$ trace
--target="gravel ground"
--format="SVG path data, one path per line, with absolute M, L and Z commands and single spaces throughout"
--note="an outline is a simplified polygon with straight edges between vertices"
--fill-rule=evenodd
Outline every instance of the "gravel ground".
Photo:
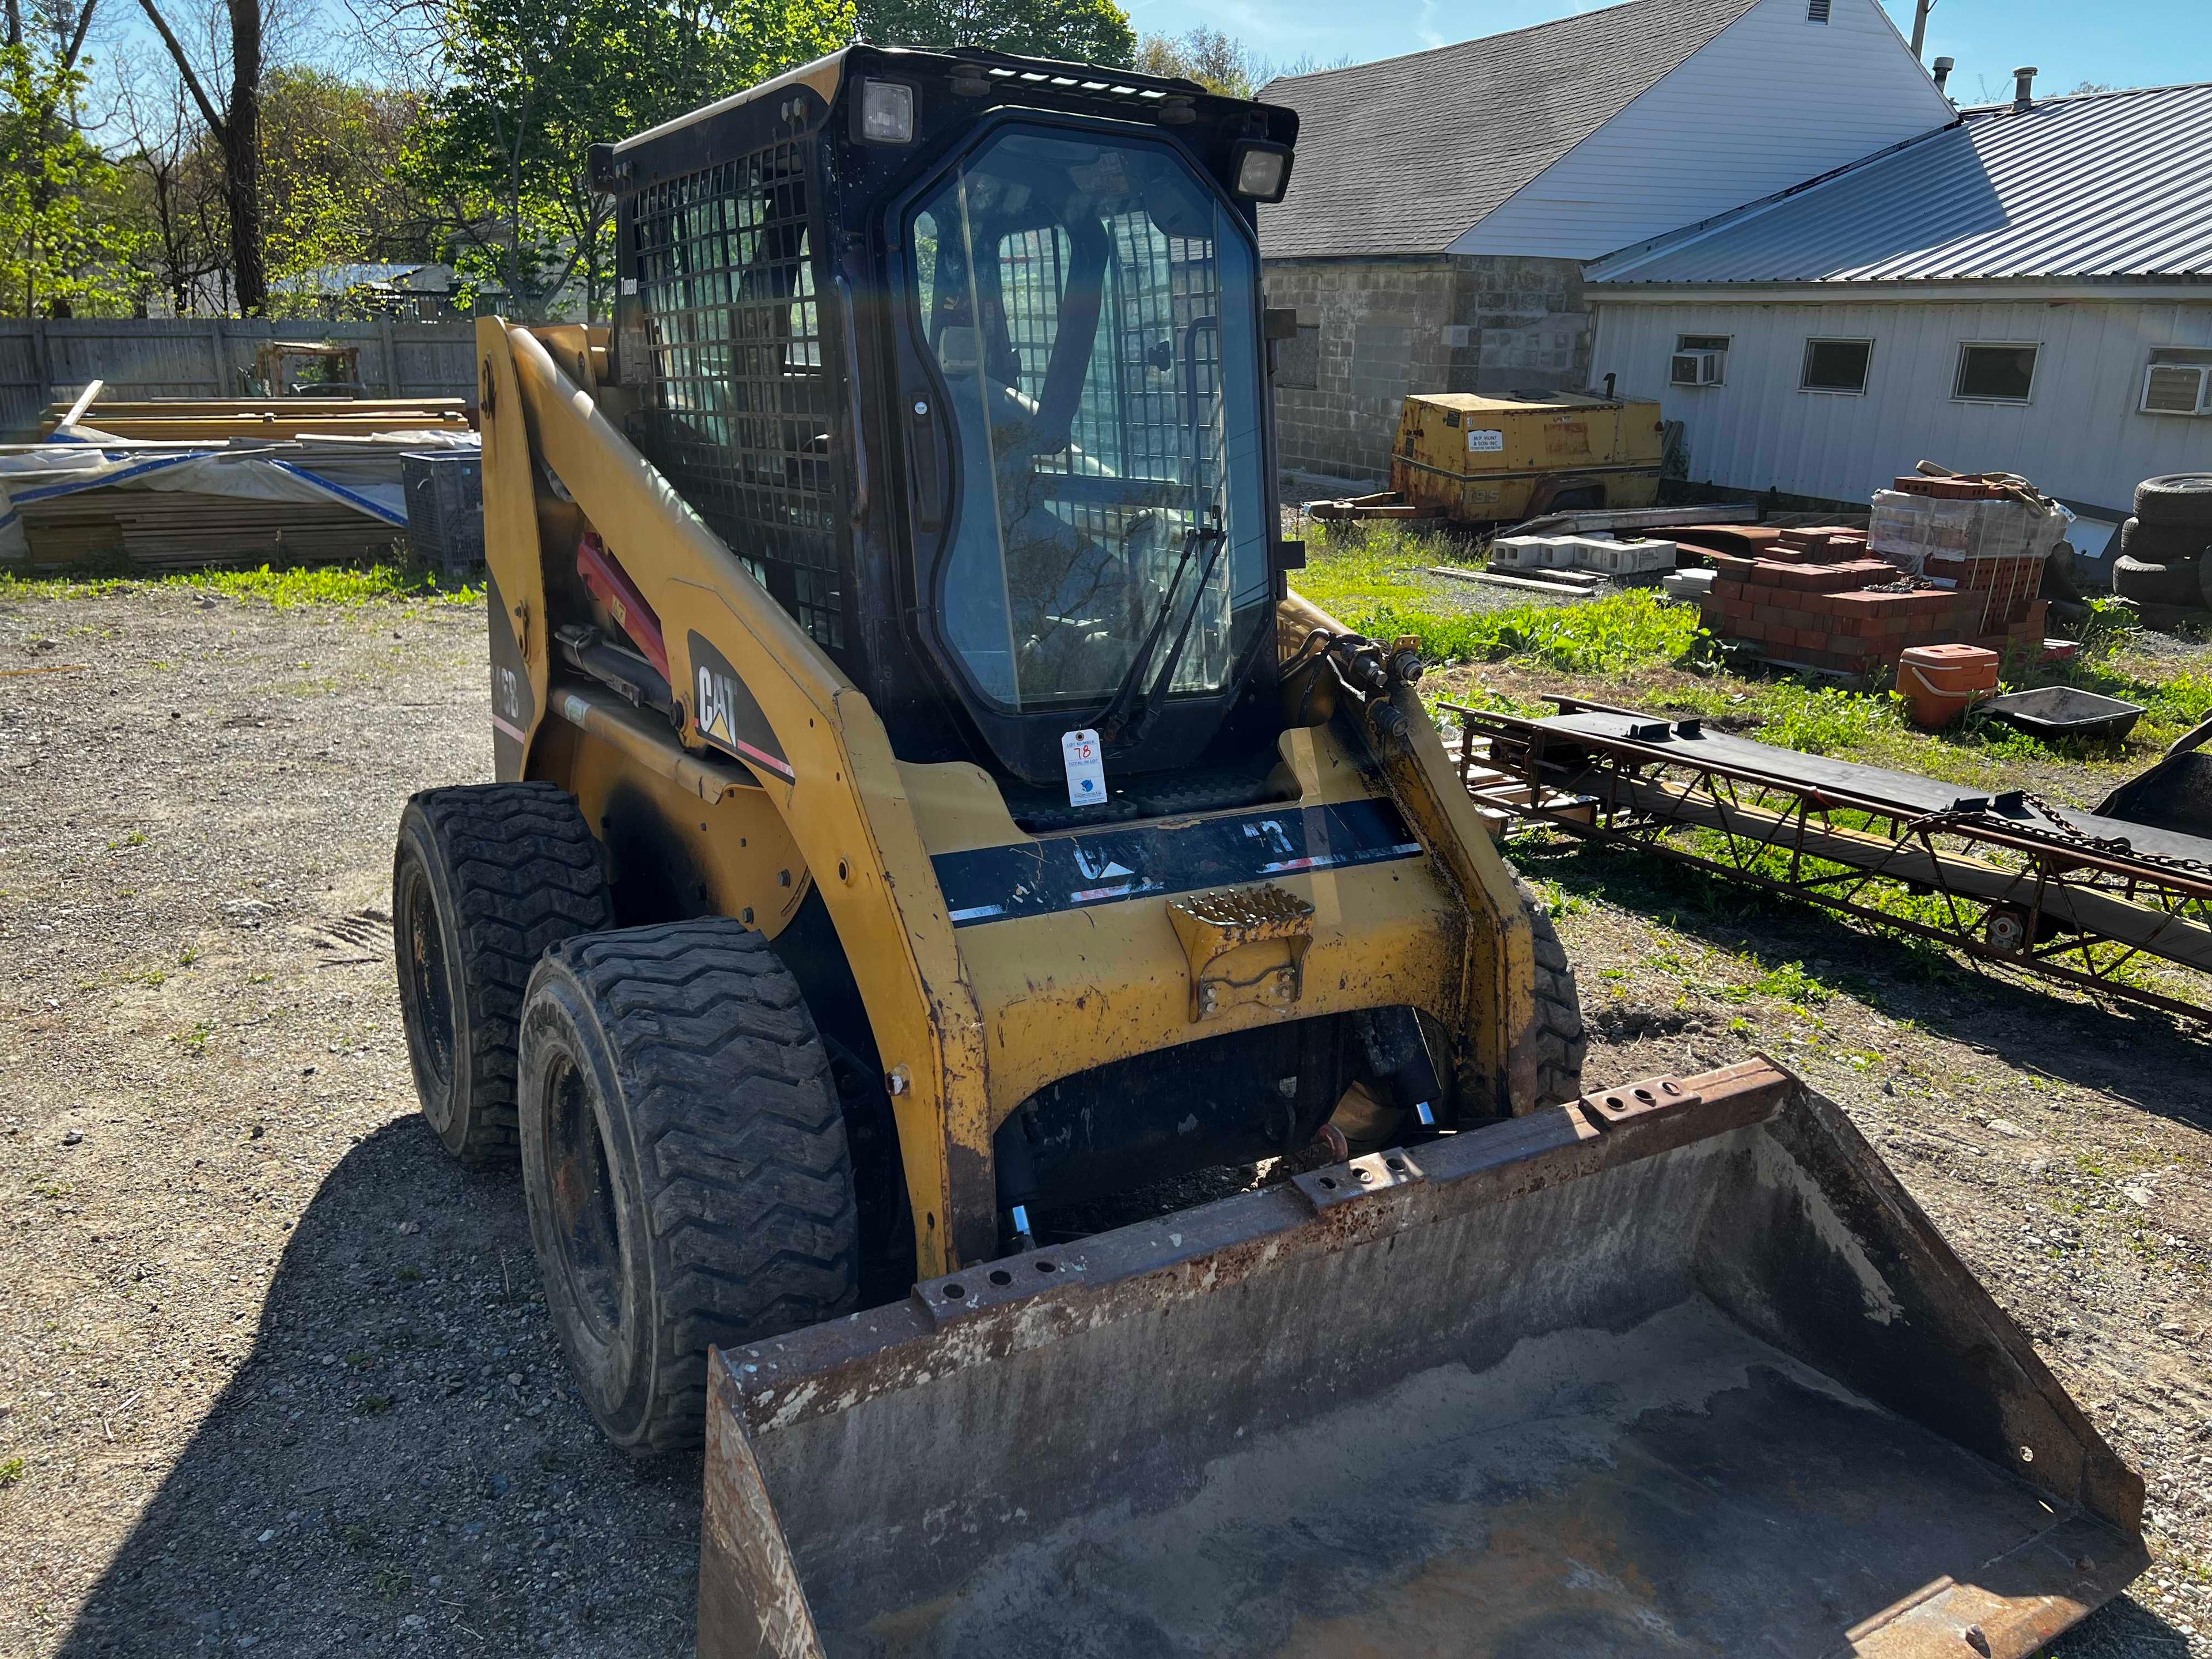
M 0 605 L 0 1653 L 53 1654 L 513 1652 L 622 1656 L 689 1651 L 698 1517 L 696 1458 L 639 1467 L 605 1449 L 568 1389 L 542 1314 L 518 1182 L 458 1171 L 416 1119 L 391 985 L 387 876 L 392 828 L 413 789 L 489 775 L 480 614 L 455 607 L 271 608 L 169 588 Z M 1634 861 L 1528 842 L 1522 860 L 1554 895 L 1597 1030 L 1593 1079 L 1699 1067 L 1768 1048 L 1843 1101 L 2152 1488 L 2154 1571 L 2057 1650 L 2075 1658 L 2212 1653 L 2212 1383 L 2206 1378 L 2212 1076 L 2206 1048 L 2164 1022 L 1962 971 L 1813 919 L 1726 907 Z

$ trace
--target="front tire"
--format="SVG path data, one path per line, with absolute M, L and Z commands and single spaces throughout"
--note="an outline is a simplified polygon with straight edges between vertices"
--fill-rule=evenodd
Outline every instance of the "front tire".
M 517 1146 L 515 1092 L 518 1020 L 532 969 L 546 949 L 572 936 L 607 927 L 612 916 L 599 849 L 572 795 L 547 781 L 450 787 L 416 793 L 404 811 L 394 857 L 392 907 L 399 999 L 411 1066 L 424 1117 L 451 1153 L 472 1167 L 513 1164 Z
M 1576 1099 L 1582 1092 L 1582 1073 L 1588 1050 L 1588 1039 L 1574 973 L 1548 912 L 1534 889 L 1516 873 L 1514 883 L 1534 933 L 1534 997 L 1538 1022 L 1539 1092 L 1534 1106 L 1555 1105 Z
M 856 1304 L 859 1233 L 851 1162 L 827 1052 L 792 977 L 757 932 L 720 917 L 577 938 L 548 953 L 532 976 L 522 1017 L 520 1095 L 522 1163 L 532 1237 L 553 1323 L 581 1394 L 611 1442 L 639 1455 L 697 1444 L 702 1436 L 709 1347 L 750 1343 L 846 1313 Z

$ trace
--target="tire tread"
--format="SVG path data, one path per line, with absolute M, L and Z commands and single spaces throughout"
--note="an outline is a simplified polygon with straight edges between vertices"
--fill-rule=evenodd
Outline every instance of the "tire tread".
M 613 919 L 600 850 L 572 794 L 549 781 L 448 787 L 419 793 L 408 804 L 423 818 L 456 898 L 464 944 L 463 989 L 473 1042 L 453 1060 L 457 1073 L 465 1064 L 472 1110 L 468 1139 L 456 1156 L 471 1166 L 512 1164 L 518 1154 L 517 1050 L 522 1001 L 537 961 L 551 947 L 580 933 L 605 929 Z
M 1547 908 L 1533 888 L 1516 873 L 1514 882 L 1534 933 L 1534 998 L 1538 1018 L 1539 1092 L 1536 1106 L 1556 1104 L 1576 1099 L 1582 1091 L 1582 1074 L 1589 1045 L 1574 972 Z
M 858 1216 L 842 1115 L 827 1054 L 793 978 L 758 932 L 719 916 L 592 934 L 565 940 L 550 951 L 590 994 L 613 1052 L 636 1147 L 648 1219 L 658 1360 L 636 1451 L 662 1452 L 699 1443 L 704 1417 L 708 1348 L 749 1343 L 850 1311 L 858 1297 Z

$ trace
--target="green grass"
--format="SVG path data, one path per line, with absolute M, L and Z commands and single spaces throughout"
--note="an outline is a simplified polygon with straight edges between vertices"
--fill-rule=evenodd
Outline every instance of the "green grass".
M 1469 560 L 1462 544 L 1408 533 L 1387 524 L 1320 528 L 1309 544 L 1310 563 L 1293 586 L 1353 629 L 1379 639 L 1410 635 L 1435 665 L 1494 663 L 1569 677 L 1541 686 L 1663 712 L 1698 716 L 1781 747 L 1844 757 L 1940 779 L 1971 790 L 2017 786 L 2026 767 L 2048 787 L 2054 766 L 2083 773 L 2080 793 L 2090 799 L 2212 712 L 2212 672 L 2202 653 L 2180 657 L 2145 649 L 2135 607 L 2124 601 L 2097 600 L 2079 632 L 2081 651 L 2069 662 L 2048 664 L 2018 655 L 2004 665 L 2004 690 L 2064 684 L 2137 702 L 2147 711 L 2125 747 L 2101 740 L 2041 739 L 1977 714 L 1934 733 L 1911 726 L 1904 702 L 1886 683 L 1864 690 L 1733 666 L 1723 659 L 1691 607 L 1666 605 L 1642 588 L 1573 605 L 1527 604 L 1483 611 L 1462 605 L 1428 568 Z M 1448 685 L 1443 675 L 1428 683 L 1429 696 L 1526 714 L 1547 713 L 1528 684 Z
M 26 1467 L 25 1460 L 20 1456 L 14 1456 L 0 1462 L 0 1490 L 18 1483 L 23 1476 Z
M 1414 577 L 1431 565 L 1449 562 L 1452 550 L 1434 538 L 1413 536 L 1386 527 L 1335 530 L 1323 536 L 1317 524 L 1309 541 L 1309 566 L 1292 579 L 1293 589 L 1349 623 L 1344 611 L 1387 605 L 1416 608 L 1424 603 L 1426 590 Z
M 88 572 L 30 576 L 0 572 L 0 603 L 22 600 L 95 598 L 168 587 L 210 592 L 241 600 L 259 600 L 281 610 L 311 605 L 356 606 L 401 600 L 471 606 L 482 601 L 481 587 L 443 586 L 428 571 L 386 562 L 276 568 L 267 565 L 251 570 L 184 572 L 156 576 Z
M 1312 544 L 1310 566 L 1292 583 L 1296 590 L 1357 631 L 1382 641 L 1411 635 L 1426 659 L 1436 663 L 1490 662 L 1523 659 L 1567 672 L 1590 673 L 1692 661 L 1707 641 L 1693 608 L 1666 604 L 1651 590 L 1634 590 L 1573 604 L 1529 603 L 1496 610 L 1460 611 L 1440 605 L 1416 578 L 1430 566 L 1464 556 L 1451 544 L 1384 527 L 1333 534 Z

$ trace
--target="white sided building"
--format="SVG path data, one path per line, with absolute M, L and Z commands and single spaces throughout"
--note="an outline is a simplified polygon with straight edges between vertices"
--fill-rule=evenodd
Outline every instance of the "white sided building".
M 1587 267 L 1585 290 L 1596 322 L 1592 373 L 1628 395 L 1660 398 L 1668 418 L 1683 422 L 1692 481 L 1854 505 L 1925 458 L 1958 471 L 2020 472 L 2084 515 L 2075 544 L 2094 554 L 2129 509 L 2136 481 L 2160 473 L 2212 469 L 2212 83 L 2038 99 L 1964 111 L 1955 122 L 1785 191 L 1613 252 Z
M 1259 95 L 1298 111 L 1297 158 L 1285 200 L 1261 209 L 1259 225 L 1270 304 L 1297 311 L 1297 336 L 1281 345 L 1274 382 L 1285 465 L 1358 477 L 1382 472 L 1407 392 L 1579 389 L 1589 383 L 1590 319 L 1584 306 L 1582 262 L 1764 196 L 1954 120 L 1954 112 L 1875 0 L 1630 0 L 1552 22 L 1373 63 L 1271 81 Z

